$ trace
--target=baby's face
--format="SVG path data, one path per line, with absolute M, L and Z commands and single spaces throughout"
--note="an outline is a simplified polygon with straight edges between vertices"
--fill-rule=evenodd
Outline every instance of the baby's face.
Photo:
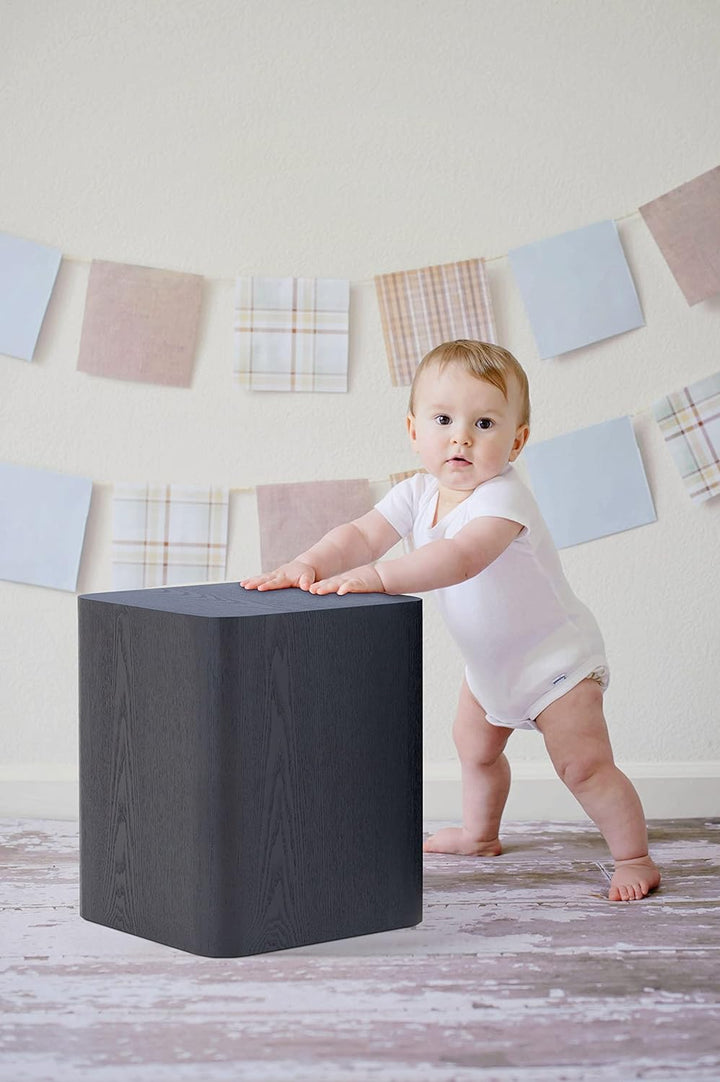
M 520 407 L 520 390 L 513 375 L 508 381 L 508 401 L 498 387 L 472 376 L 457 366 L 449 365 L 441 372 L 436 366 L 424 370 L 416 387 L 415 414 L 407 417 L 408 432 L 425 468 L 436 477 L 445 488 L 470 492 L 481 483 L 501 473 L 508 463 L 517 458 L 529 435 L 528 425 L 519 425 Z

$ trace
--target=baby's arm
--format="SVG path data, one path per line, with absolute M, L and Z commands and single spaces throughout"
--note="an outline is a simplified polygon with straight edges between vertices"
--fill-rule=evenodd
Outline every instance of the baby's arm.
M 372 509 L 366 515 L 330 530 L 317 543 L 290 562 L 270 572 L 239 581 L 247 589 L 277 589 L 297 586 L 306 590 L 316 581 L 338 574 L 346 569 L 376 560 L 396 544 L 401 537 L 379 511 Z
M 502 554 L 524 527 L 514 520 L 488 516 L 475 518 L 451 539 L 442 539 L 422 546 L 407 556 L 377 564 L 371 570 L 367 566 L 354 568 L 346 573 L 315 583 L 311 592 L 317 593 L 361 591 L 367 589 L 368 569 L 376 573 L 385 592 L 391 594 L 423 592 L 456 584 L 477 575 Z

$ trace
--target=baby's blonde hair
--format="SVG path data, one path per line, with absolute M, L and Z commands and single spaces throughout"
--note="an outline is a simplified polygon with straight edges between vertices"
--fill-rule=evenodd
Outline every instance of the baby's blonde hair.
M 498 345 L 479 341 L 461 339 L 440 344 L 428 352 L 422 359 L 415 372 L 410 392 L 408 412 L 414 415 L 416 389 L 420 375 L 424 370 L 433 365 L 438 366 L 441 371 L 450 363 L 460 364 L 469 373 L 475 377 L 489 382 L 499 388 L 507 400 L 508 396 L 507 375 L 513 374 L 518 382 L 521 395 L 521 405 L 519 425 L 530 424 L 530 405 L 528 380 L 525 371 L 517 360 L 509 351 Z

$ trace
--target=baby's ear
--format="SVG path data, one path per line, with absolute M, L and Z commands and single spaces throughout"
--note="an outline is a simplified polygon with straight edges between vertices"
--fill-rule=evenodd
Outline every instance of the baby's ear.
M 527 442 L 530 432 L 529 426 L 526 424 L 518 427 L 513 448 L 510 455 L 509 461 L 514 461 L 519 456 Z

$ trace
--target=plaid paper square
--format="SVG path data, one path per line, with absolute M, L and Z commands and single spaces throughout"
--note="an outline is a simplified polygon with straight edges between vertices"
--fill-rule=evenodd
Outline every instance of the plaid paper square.
M 693 305 L 720 291 L 720 165 L 713 169 L 638 208 L 689 305 Z
M 95 260 L 91 265 L 77 369 L 103 377 L 186 387 L 190 386 L 202 296 L 202 276 Z
M 224 488 L 173 484 L 139 484 L 119 483 L 114 486 L 113 507 L 113 588 L 121 590 L 222 580 L 225 575 L 227 546 L 228 490 Z
M 419 362 L 428 351 L 443 342 L 464 338 L 496 343 L 491 301 L 483 259 L 476 259 L 384 275 L 374 277 L 392 385 L 410 385 Z
M 260 533 L 262 572 L 270 571 L 287 562 L 316 543 L 331 529 L 361 516 L 372 508 L 368 479 L 307 482 L 258 486 L 256 491 Z
M 720 494 L 720 373 L 716 373 L 660 400 L 653 407 L 654 416 L 692 499 L 702 502 Z
M 236 282 L 234 331 L 235 337 L 234 379 L 237 384 L 259 391 L 347 392 L 349 312 L 349 281 L 342 279 L 239 277 Z

